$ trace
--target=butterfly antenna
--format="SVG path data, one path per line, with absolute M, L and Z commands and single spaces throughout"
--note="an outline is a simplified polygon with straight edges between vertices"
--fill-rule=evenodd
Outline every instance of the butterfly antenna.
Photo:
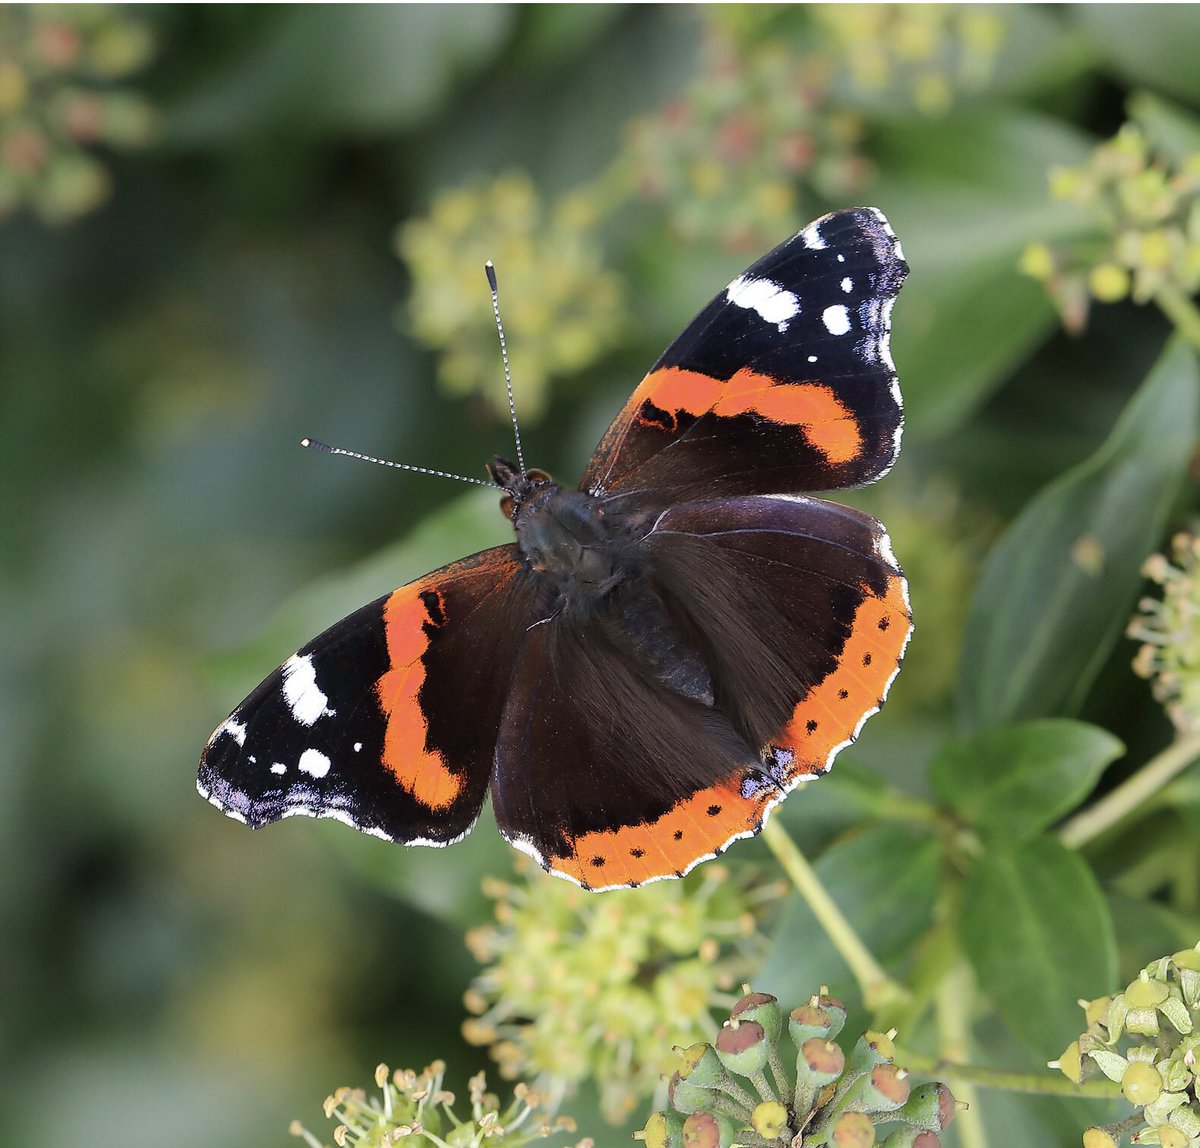
M 456 480 L 463 482 L 491 487 L 496 484 L 480 479 L 429 468 L 382 459 L 331 445 L 307 437 L 301 440 L 301 446 L 325 453 L 344 456 L 392 468 Z
M 499 308 L 497 279 L 492 261 L 488 260 L 484 265 L 491 292 L 492 306 L 500 344 L 504 369 L 507 397 L 514 434 L 518 466 L 522 477 L 526 474 L 521 438 L 515 408 L 515 404 L 505 337 Z

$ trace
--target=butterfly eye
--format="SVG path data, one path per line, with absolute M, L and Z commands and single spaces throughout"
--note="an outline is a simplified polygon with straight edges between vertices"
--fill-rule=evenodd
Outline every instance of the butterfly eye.
M 527 471 L 525 477 L 533 484 L 549 483 L 553 481 L 550 475 L 546 471 L 534 468 Z
M 513 496 L 509 494 L 505 494 L 500 501 L 500 509 L 505 518 L 512 520 L 515 504 Z

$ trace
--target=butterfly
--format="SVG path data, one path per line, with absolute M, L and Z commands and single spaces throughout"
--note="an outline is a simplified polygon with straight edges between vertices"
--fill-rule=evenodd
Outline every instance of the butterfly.
M 884 701 L 912 629 L 907 586 L 882 524 L 865 514 L 811 495 L 870 484 L 890 470 L 900 449 L 903 404 L 889 346 L 891 308 L 908 270 L 895 235 L 881 211 L 861 208 L 830 213 L 807 226 L 737 277 L 703 309 L 643 379 L 602 438 L 575 490 L 497 456 L 487 466 L 516 539 L 429 573 L 347 616 L 302 648 L 261 683 L 215 731 L 202 754 L 198 791 L 225 814 L 256 828 L 292 815 L 336 818 L 368 834 L 408 845 L 449 846 L 471 831 L 489 794 L 500 833 L 550 872 L 592 890 L 630 887 L 683 874 L 761 827 L 770 810 L 800 783 L 822 775 Z

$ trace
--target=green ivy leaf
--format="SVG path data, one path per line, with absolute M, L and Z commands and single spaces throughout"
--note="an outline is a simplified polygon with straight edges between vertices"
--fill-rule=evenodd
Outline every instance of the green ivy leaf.
M 1076 1001 L 1112 991 L 1116 981 L 1116 946 L 1109 908 L 1087 863 L 1052 836 L 1042 836 L 1014 850 L 991 851 L 978 858 L 966 878 L 959 927 L 960 941 L 974 969 L 980 992 L 990 997 L 1010 1029 L 1043 1060 L 1061 1050 L 1083 1026 Z
M 923 831 L 897 824 L 875 824 L 827 849 L 813 865 L 817 875 L 871 952 L 886 965 L 894 966 L 930 926 L 941 874 L 941 853 L 938 841 Z M 853 993 L 854 980 L 849 970 L 804 901 L 797 894 L 787 903 L 776 939 L 758 980 L 783 1000 L 803 1000 L 822 984 L 828 984 L 836 995 Z
M 990 553 L 968 614 L 961 667 L 958 706 L 961 724 L 972 731 L 1027 718 L 1077 713 L 1095 676 L 1124 628 L 1141 582 L 1140 564 L 1157 547 L 1170 509 L 1184 479 L 1194 439 L 1200 381 L 1195 355 L 1181 339 L 1172 340 L 1107 440 L 1095 454 L 1051 484 L 1032 500 Z
M 1073 205 L 1053 202 L 1047 193 L 1045 172 L 1053 165 L 1084 163 L 1090 146 L 1085 135 L 1063 124 L 1016 111 L 989 111 L 936 121 L 894 123 L 880 140 L 879 164 L 887 178 L 866 194 L 885 211 L 901 239 L 912 271 L 896 304 L 892 346 L 906 400 L 906 432 L 918 439 L 938 438 L 956 427 L 1043 341 L 1058 321 L 1043 287 L 1017 270 L 1018 260 L 1030 240 L 1060 241 L 1086 230 L 1087 222 Z
M 1086 4 L 1073 7 L 1069 14 L 1090 32 L 1095 46 L 1107 63 L 1122 77 L 1157 89 L 1191 102 L 1200 99 L 1200 70 L 1196 66 L 1195 46 L 1200 38 L 1200 12 L 1195 5 L 1165 5 L 1155 8 L 1153 19 L 1147 19 L 1147 9 L 1137 5 L 1115 4 Z
M 986 836 L 1013 844 L 1035 837 L 1076 806 L 1090 792 L 1108 764 L 1125 753 L 1123 744 L 1108 732 L 1090 724 L 1064 719 L 1044 719 L 1003 728 L 947 743 L 932 761 L 930 780 L 937 793 Z

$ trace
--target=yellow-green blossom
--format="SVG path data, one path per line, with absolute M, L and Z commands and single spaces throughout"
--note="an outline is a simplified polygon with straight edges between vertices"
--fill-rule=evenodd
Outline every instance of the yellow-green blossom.
M 804 56 L 793 37 L 767 40 L 747 48 L 723 29 L 727 19 L 713 10 L 702 75 L 657 115 L 636 120 L 631 126 L 626 159 L 631 186 L 637 194 L 661 203 L 673 230 L 683 238 L 711 244 L 716 239 L 733 249 L 756 251 L 793 233 L 798 218 L 807 212 L 800 197 L 808 186 L 831 200 L 852 198 L 869 171 L 857 147 L 862 128 L 858 116 L 828 106 L 827 91 L 830 68 L 820 56 Z
M 1133 1143 L 1165 1145 L 1169 1148 L 1195 1148 L 1200 1142 L 1200 1105 L 1197 1089 L 1200 1078 L 1200 944 L 1150 963 L 1121 994 L 1091 1002 L 1082 1002 L 1088 1023 L 1087 1030 L 1051 1064 L 1077 1083 L 1096 1071 L 1118 1083 L 1125 1098 L 1136 1110 L 1133 1116 L 1116 1124 L 1089 1129 L 1084 1139 L 1085 1146 L 1119 1143 L 1122 1135 L 1134 1132 Z
M 1051 197 L 1077 205 L 1093 220 L 1098 236 L 1053 250 L 1039 242 L 1028 247 L 1021 261 L 1021 270 L 1042 282 L 1054 300 L 1069 331 L 1080 331 L 1086 322 L 1091 299 L 1107 304 L 1129 298 L 1138 303 L 1156 300 L 1171 317 L 1197 326 L 1192 336 L 1200 338 L 1200 321 L 1185 301 L 1200 289 L 1200 152 L 1175 162 L 1156 152 L 1138 124 L 1126 123 L 1113 138 L 1098 146 L 1087 166 L 1056 168 L 1050 174 Z
M 925 4 L 888 5 L 884 4 L 832 5 L 813 6 L 812 17 L 839 49 L 852 83 L 867 95 L 883 95 L 904 100 L 925 115 L 940 115 L 949 111 L 960 94 L 974 92 L 984 87 L 994 74 L 997 56 L 1005 36 L 1004 18 L 999 11 L 984 7 Z
M 495 923 L 469 932 L 468 945 L 485 969 L 465 997 L 468 1009 L 476 1015 L 464 1025 L 464 1034 L 471 1043 L 489 1045 L 504 1077 L 549 1075 L 571 1086 L 590 1078 L 598 1089 L 606 1117 L 618 1123 L 655 1090 L 672 1061 L 671 1043 L 696 1039 L 711 1028 L 711 1013 L 752 969 L 761 953 L 760 919 L 783 893 L 778 883 L 763 884 L 742 868 L 732 873 L 722 865 L 710 863 L 682 881 L 661 882 L 624 893 L 597 897 L 567 883 L 553 880 L 527 866 L 525 878 L 512 884 L 490 880 L 486 891 L 496 900 Z
M 625 322 L 620 278 L 606 266 L 598 229 L 603 212 L 598 192 L 581 188 L 548 205 L 525 172 L 511 171 L 492 179 L 478 179 L 438 193 L 426 216 L 403 223 L 396 236 L 396 249 L 411 271 L 413 283 L 406 319 L 416 337 L 439 353 L 438 378 L 449 392 L 478 394 L 507 416 L 501 357 L 484 271 L 485 262 L 492 259 L 497 272 L 518 411 L 528 419 L 543 408 L 551 379 L 576 374 L 593 364 L 616 340 Z
M 1170 556 L 1159 554 L 1153 556 L 1144 564 L 1143 573 L 1162 588 L 1162 598 L 1144 597 L 1127 629 L 1128 636 L 1142 643 L 1133 662 L 1135 672 L 1151 681 L 1154 695 L 1163 705 L 1177 728 L 1190 732 L 1200 729 L 1200 540 L 1193 535 L 1181 533 L 1173 539 Z
M 391 1071 L 381 1063 L 374 1072 L 378 1095 L 345 1086 L 324 1100 L 325 1117 L 338 1121 L 331 1136 L 338 1147 L 381 1148 L 405 1139 L 415 1145 L 423 1141 L 437 1148 L 478 1148 L 487 1140 L 501 1141 L 512 1148 L 538 1140 L 575 1132 L 575 1122 L 568 1116 L 554 1116 L 555 1100 L 520 1083 L 514 1087 L 512 1101 L 502 1109 L 498 1096 L 487 1091 L 485 1075 L 481 1072 L 468 1081 L 469 1112 L 456 1112 L 457 1096 L 444 1087 L 445 1063 L 437 1060 L 419 1073 L 408 1070 Z M 310 1148 L 323 1148 L 320 1140 L 298 1122 L 292 1122 L 291 1133 L 305 1140 Z M 585 1138 L 575 1148 L 591 1148 L 593 1141 Z
M 146 63 L 153 46 L 146 26 L 117 5 L 4 5 L 0 7 L 0 218 L 28 205 L 49 223 L 64 223 L 93 209 L 106 199 L 110 189 L 109 173 L 88 148 L 96 144 L 130 148 L 148 143 L 158 129 L 155 113 L 139 94 L 112 84 Z

